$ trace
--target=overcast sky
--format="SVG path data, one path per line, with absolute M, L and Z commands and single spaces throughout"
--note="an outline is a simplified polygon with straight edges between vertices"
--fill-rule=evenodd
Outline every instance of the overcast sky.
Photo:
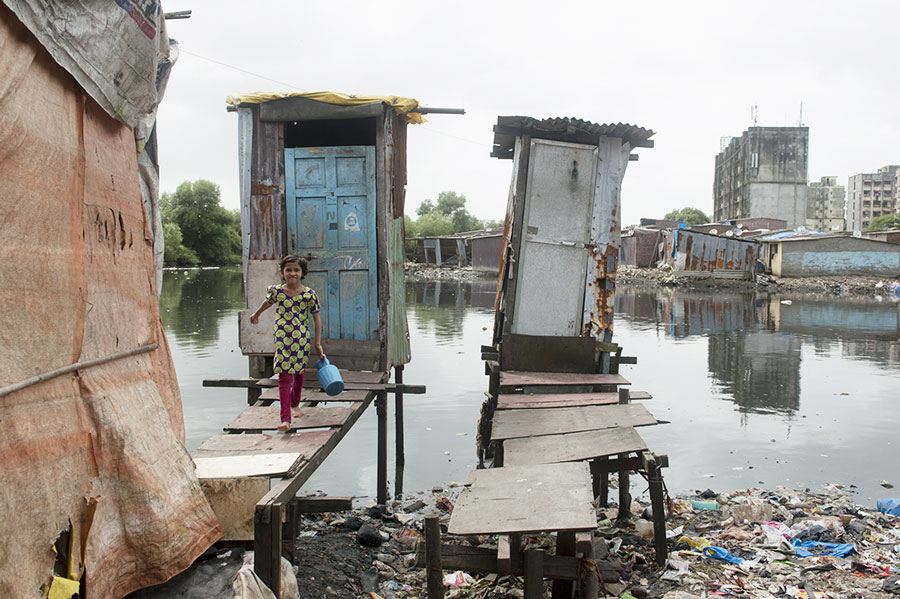
M 900 22 L 900 1 L 747 2 L 639 1 L 474 2 L 272 1 L 249 2 L 165 0 L 164 11 L 193 9 L 192 18 L 167 22 L 169 36 L 178 40 L 181 51 L 158 115 L 162 192 L 171 192 L 184 180 L 207 179 L 221 185 L 224 206 L 238 208 L 237 115 L 225 111 L 225 96 L 253 91 L 327 91 L 414 97 L 424 106 L 465 108 L 466 116 L 428 115 L 429 123 L 409 127 L 407 213 L 414 215 L 418 203 L 448 189 L 466 195 L 468 211 L 483 219 L 500 219 L 504 213 L 512 162 L 490 157 L 494 123 L 499 115 L 579 118 L 599 123 L 626 122 L 654 130 L 655 149 L 639 149 L 640 161 L 629 163 L 622 190 L 623 224 L 634 224 L 642 217 L 661 217 L 671 209 L 693 205 L 711 214 L 714 161 L 722 136 L 739 136 L 751 123 L 751 106 L 757 106 L 759 126 L 795 126 L 801 118 L 810 129 L 809 180 L 835 174 L 844 185 L 848 175 L 900 162 L 900 65 L 896 29 Z

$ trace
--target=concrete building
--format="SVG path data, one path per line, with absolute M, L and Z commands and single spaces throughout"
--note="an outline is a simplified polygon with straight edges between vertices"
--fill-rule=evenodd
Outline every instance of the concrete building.
M 859 173 L 848 177 L 846 211 L 845 217 L 848 231 L 861 231 L 869 225 L 872 219 L 890 213 L 896 209 L 897 188 L 897 179 L 900 174 L 900 165 L 890 165 L 879 168 L 876 173 Z
M 751 127 L 740 136 L 732 138 L 730 142 L 716 157 L 714 186 L 714 220 L 719 222 L 731 219 L 758 217 L 778 218 L 787 221 L 789 227 L 805 225 L 807 216 L 808 141 L 809 137 L 809 127 Z
M 859 276 L 870 276 L 896 278 L 900 272 L 900 245 L 866 238 L 860 238 L 844 235 L 826 235 L 782 238 L 776 235 L 762 240 L 768 245 L 764 254 L 773 275 L 781 277 Z
M 843 185 L 838 185 L 836 176 L 825 176 L 818 182 L 810 182 L 808 192 L 806 228 L 824 232 L 835 232 L 845 230 L 844 214 L 845 210 L 845 189 Z

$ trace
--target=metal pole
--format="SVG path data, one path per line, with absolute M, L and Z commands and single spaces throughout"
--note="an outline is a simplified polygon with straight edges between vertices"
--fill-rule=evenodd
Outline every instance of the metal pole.
M 395 498 L 399 499 L 402 495 L 403 489 L 403 482 L 405 463 L 405 441 L 403 403 L 403 392 L 398 390 L 395 394 Z M 404 365 L 394 366 L 395 376 L 395 384 L 399 386 L 403 384 L 403 375 Z
M 386 391 L 378 391 L 376 399 L 376 407 L 378 438 L 377 439 L 377 504 L 382 505 L 386 504 L 387 500 L 387 424 L 386 395 Z

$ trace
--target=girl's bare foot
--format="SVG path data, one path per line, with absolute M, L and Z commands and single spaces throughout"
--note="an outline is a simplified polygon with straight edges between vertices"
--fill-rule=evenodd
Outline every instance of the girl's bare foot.
M 288 422 L 283 422 L 278 425 L 277 430 L 280 432 L 288 432 L 290 429 L 290 423 Z
M 292 417 L 295 418 L 299 418 L 301 415 L 301 411 L 299 407 L 293 407 L 292 410 Z

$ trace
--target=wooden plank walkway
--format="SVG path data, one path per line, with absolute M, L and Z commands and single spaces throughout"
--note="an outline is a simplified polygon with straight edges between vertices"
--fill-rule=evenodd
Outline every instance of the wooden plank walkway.
M 349 418 L 357 404 L 352 407 L 301 407 L 294 410 L 290 430 L 338 427 L 342 426 Z M 228 432 L 259 432 L 267 430 L 276 430 L 280 422 L 280 404 L 276 403 L 268 406 L 258 405 L 249 406 L 230 423 L 223 428 Z
M 633 427 L 616 428 L 552 435 L 508 439 L 503 443 L 504 459 L 504 466 L 514 466 L 534 464 L 588 460 L 600 457 L 604 457 L 633 452 L 639 453 L 647 450 L 648 446 Z
M 369 391 L 365 390 L 346 390 L 339 394 L 334 396 L 329 396 L 319 388 L 304 388 L 301 397 L 301 402 L 355 402 L 364 401 Z M 273 402 L 279 402 L 279 391 L 276 386 L 271 388 L 266 388 L 259 396 L 258 401 Z
M 619 374 L 566 373 L 555 372 L 499 371 L 499 383 L 501 388 L 535 386 L 570 386 L 593 385 L 627 385 L 631 383 Z
M 514 438 L 558 434 L 621 427 L 647 426 L 659 423 L 642 404 L 625 404 L 621 405 L 575 407 L 575 408 L 499 410 L 494 413 L 490 439 L 497 441 Z
M 518 393 L 502 394 L 498 395 L 497 409 L 522 409 L 572 407 L 598 405 L 616 405 L 619 401 L 619 396 L 617 392 L 595 392 L 589 393 L 537 394 L 526 394 Z M 644 400 L 653 398 L 649 393 L 641 391 L 630 391 L 629 400 Z
M 585 462 L 560 464 L 545 464 L 507 468 L 477 470 L 470 473 L 466 485 L 458 497 L 448 525 L 449 534 L 497 534 L 551 531 L 587 531 L 596 528 L 597 522 L 592 500 L 590 470 Z
M 303 431 L 291 434 L 280 433 L 266 434 L 220 434 L 211 437 L 202 443 L 191 455 L 197 457 L 247 455 L 273 453 L 300 453 L 300 460 L 307 461 L 311 459 L 321 447 L 330 441 L 337 434 L 337 429 L 325 429 L 327 430 Z

